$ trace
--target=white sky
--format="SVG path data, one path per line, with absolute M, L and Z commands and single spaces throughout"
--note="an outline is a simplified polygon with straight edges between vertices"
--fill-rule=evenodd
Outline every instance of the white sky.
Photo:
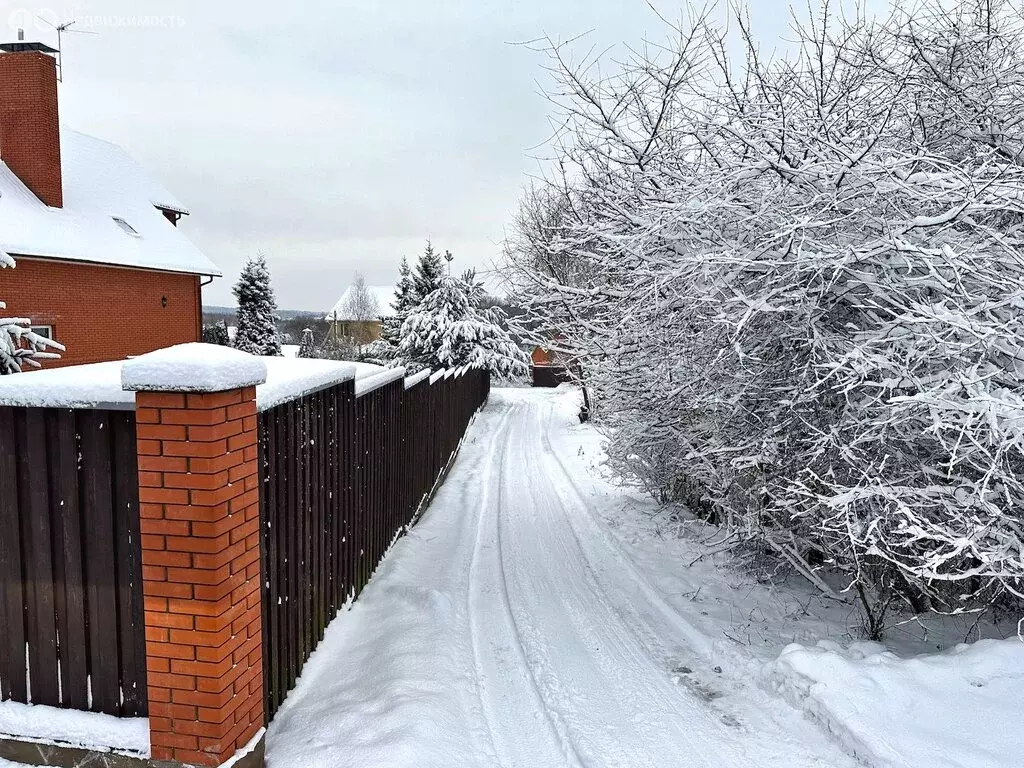
M 541 55 L 508 43 L 547 35 L 563 39 L 591 30 L 594 44 L 639 43 L 646 34 L 662 40 L 661 22 L 642 0 L 308 0 L 300 3 L 228 0 L 79 0 L 0 0 L 0 36 L 14 40 L 16 28 L 26 27 L 26 37 L 56 43 L 54 31 L 35 19 L 39 13 L 54 21 L 71 19 L 99 35 L 67 34 L 64 39 L 66 75 L 61 94 L 61 119 L 68 126 L 123 145 L 191 209 L 182 228 L 226 274 L 203 291 L 207 304 L 234 304 L 229 290 L 248 254 L 266 252 L 281 308 L 321 310 L 332 305 L 359 269 L 370 284 L 393 283 L 401 255 L 417 256 L 427 237 L 456 255 L 455 267 L 488 267 L 495 259 L 523 185 L 538 168 L 531 149 L 549 137 L 548 105 L 538 91 L 544 76 Z M 759 37 L 769 48 L 786 35 L 787 11 L 782 0 L 750 0 Z M 678 18 L 683 1 L 655 0 L 664 15 Z

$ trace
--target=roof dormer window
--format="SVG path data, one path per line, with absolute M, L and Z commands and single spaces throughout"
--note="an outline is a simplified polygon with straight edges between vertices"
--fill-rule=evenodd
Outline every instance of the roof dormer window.
M 114 216 L 112 219 L 126 234 L 137 238 L 141 237 L 140 233 L 131 226 L 127 221 L 122 218 Z

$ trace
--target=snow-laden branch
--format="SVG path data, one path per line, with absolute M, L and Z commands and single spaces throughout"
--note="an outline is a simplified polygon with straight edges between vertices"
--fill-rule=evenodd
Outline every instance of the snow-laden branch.
M 970 0 L 954 8 L 934 3 L 913 16 L 900 11 L 882 22 L 817 20 L 800 31 L 798 55 L 769 62 L 758 56 L 747 20 L 738 25 L 748 45 L 745 66 L 731 65 L 722 32 L 702 17 L 663 55 L 631 59 L 606 78 L 595 67 L 573 67 L 563 48 L 553 58 L 556 109 L 567 121 L 558 141 L 556 172 L 526 196 L 507 248 L 508 277 L 532 313 L 523 328 L 559 352 L 588 387 L 594 412 L 608 433 L 611 465 L 666 501 L 681 500 L 746 537 L 762 541 L 821 587 L 820 568 L 838 569 L 871 613 L 901 599 L 920 609 L 963 610 L 1024 593 L 1024 385 L 1024 28 L 1007 0 Z

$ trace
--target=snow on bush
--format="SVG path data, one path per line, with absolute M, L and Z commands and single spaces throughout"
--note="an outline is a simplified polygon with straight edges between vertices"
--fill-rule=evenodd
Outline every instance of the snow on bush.
M 503 379 L 521 378 L 528 373 L 527 357 L 500 323 L 499 308 L 483 309 L 480 305 L 484 292 L 471 271 L 461 278 L 448 276 L 441 278 L 439 287 L 424 298 L 403 323 L 399 348 L 399 359 L 436 370 L 466 366 L 487 371 Z
M 548 49 L 559 85 L 552 96 L 566 129 L 559 142 L 558 175 L 526 198 L 508 249 L 511 276 L 528 301 L 540 344 L 557 338 L 557 351 L 578 363 L 600 421 L 611 436 L 610 463 L 664 500 L 681 500 L 746 537 L 765 544 L 828 592 L 820 568 L 838 570 L 862 602 L 871 636 L 882 633 L 887 609 L 901 601 L 921 610 L 959 611 L 1024 596 L 1024 254 L 1020 230 L 1024 220 L 1024 52 L 1021 20 L 1008 1 L 971 0 L 950 10 L 935 4 L 877 22 L 832 19 L 827 10 L 797 30 L 798 51 L 770 62 L 758 53 L 744 17 L 737 22 L 747 53 L 744 66 L 732 66 L 724 33 L 705 18 L 677 31 L 674 43 L 637 56 L 603 79 L 593 61 L 574 62 L 563 46 Z
M 261 254 L 250 260 L 245 265 L 238 281 L 233 288 L 233 293 L 238 303 L 238 325 L 233 344 L 237 349 L 259 356 L 281 356 L 281 346 L 276 324 L 275 315 L 277 308 L 265 257 Z
M 57 342 L 34 333 L 31 329 L 31 319 L 19 317 L 4 317 L 0 313 L 0 375 L 19 373 L 26 366 L 39 368 L 42 360 L 61 358 L 58 351 L 65 351 L 65 347 Z M 0 269 L 15 269 L 16 261 L 4 251 L 0 251 Z M 6 304 L 0 300 L 0 311 L 6 309 Z

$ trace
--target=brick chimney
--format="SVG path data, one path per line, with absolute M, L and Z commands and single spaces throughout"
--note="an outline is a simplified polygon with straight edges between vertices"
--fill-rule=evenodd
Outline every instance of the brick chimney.
M 47 52 L 48 47 L 34 43 L 0 45 L 0 85 L 0 158 L 42 202 L 52 207 L 63 207 L 63 202 L 56 62 Z

